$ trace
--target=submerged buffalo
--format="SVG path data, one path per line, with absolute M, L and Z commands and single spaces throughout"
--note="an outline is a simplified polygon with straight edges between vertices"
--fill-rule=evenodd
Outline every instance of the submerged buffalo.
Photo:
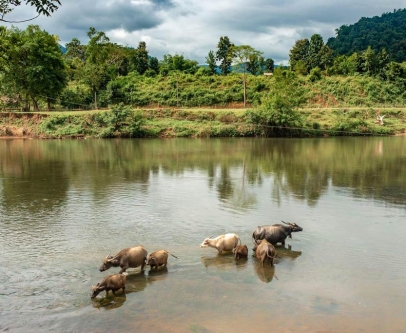
M 148 257 L 145 263 L 151 267 L 151 269 L 157 268 L 156 269 L 161 266 L 165 266 L 167 265 L 168 255 L 169 254 L 177 259 L 179 259 L 177 257 L 165 250 L 157 250 L 159 251 L 152 252 Z
M 257 259 L 261 262 L 263 267 L 265 261 L 269 261 L 272 267 L 274 264 L 274 259 L 275 259 L 277 255 L 274 246 L 265 239 L 264 239 L 258 243 L 256 250 L 256 255 Z
M 245 245 L 237 245 L 234 249 L 233 251 L 236 259 L 239 260 L 241 258 L 247 258 L 248 254 L 248 247 Z
M 143 271 L 147 257 L 147 251 L 144 247 L 140 246 L 122 249 L 119 253 L 114 256 L 108 255 L 103 261 L 103 263 L 99 269 L 100 273 L 112 267 L 121 267 L 120 273 L 124 272 L 129 268 L 136 268 L 140 266 Z
M 263 226 L 258 226 L 253 232 L 252 237 L 255 244 L 257 245 L 261 240 L 266 239 L 270 243 L 274 245 L 278 243 L 285 245 L 285 240 L 287 237 L 292 238 L 291 232 L 298 232 L 304 230 L 295 223 L 281 221 L 286 225 L 278 224 Z M 256 247 L 254 246 L 254 252 Z
M 106 291 L 106 296 L 108 295 L 108 291 L 112 291 L 115 296 L 115 291 L 122 289 L 123 293 L 125 293 L 125 291 L 126 275 L 122 274 L 114 274 L 106 276 L 101 283 L 97 283 L 96 286 L 92 286 L 92 291 L 91 298 L 95 298 L 100 292 L 105 291 Z

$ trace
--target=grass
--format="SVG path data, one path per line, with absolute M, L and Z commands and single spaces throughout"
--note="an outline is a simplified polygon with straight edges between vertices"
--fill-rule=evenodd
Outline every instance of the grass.
M 218 137 L 255 136 L 260 134 L 253 125 L 247 123 L 244 115 L 248 109 L 244 108 L 147 108 L 138 110 L 144 114 L 145 121 L 142 126 L 144 137 Z M 306 135 L 333 135 L 368 134 L 385 135 L 406 133 L 406 108 L 382 107 L 307 107 L 299 110 L 306 120 Z M 94 119 L 107 116 L 109 110 L 104 110 L 59 111 L 0 114 L 0 135 L 7 136 L 68 137 L 96 136 L 105 137 L 106 128 Z M 126 136 L 125 121 L 122 131 L 109 132 L 109 136 Z M 377 114 L 385 115 L 383 126 L 376 123 Z

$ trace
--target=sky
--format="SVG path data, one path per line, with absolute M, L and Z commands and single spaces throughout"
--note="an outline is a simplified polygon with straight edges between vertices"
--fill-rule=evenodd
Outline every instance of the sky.
M 276 64 L 287 64 L 290 50 L 298 39 L 310 38 L 312 34 L 319 33 L 327 43 L 328 38 L 335 36 L 335 29 L 343 25 L 355 24 L 361 17 L 380 16 L 384 13 L 406 7 L 405 2 L 400 0 L 248 0 L 127 0 L 61 0 L 62 6 L 50 17 L 41 16 L 31 22 L 15 24 L 19 29 L 25 29 L 28 24 L 36 24 L 49 33 L 59 36 L 61 46 L 76 38 L 86 45 L 88 41 L 87 33 L 90 27 L 105 32 L 112 42 L 137 48 L 139 41 L 145 41 L 150 55 L 162 59 L 164 54 L 180 54 L 189 59 L 197 61 L 201 64 L 205 63 L 205 58 L 210 50 L 216 51 L 220 36 L 228 36 L 231 42 L 237 45 L 249 45 L 262 52 L 264 57 L 274 59 Z M 11 20 L 22 20 L 36 16 L 34 9 L 29 6 L 22 5 L 4 18 Z

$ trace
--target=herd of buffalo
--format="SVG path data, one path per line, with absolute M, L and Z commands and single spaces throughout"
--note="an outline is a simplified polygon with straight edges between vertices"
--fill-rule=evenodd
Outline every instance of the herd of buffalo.
M 92 287 L 91 299 L 95 297 L 101 292 L 106 290 L 106 296 L 110 290 L 114 293 L 120 289 L 125 293 L 126 274 L 122 274 L 129 268 L 136 268 L 140 266 L 142 271 L 145 265 L 149 265 L 153 269 L 157 269 L 162 266 L 167 266 L 168 254 L 177 257 L 165 250 L 156 251 L 147 256 L 147 250 L 141 246 L 137 246 L 122 250 L 114 256 L 108 255 L 104 260 L 99 270 L 102 272 L 112 267 L 121 267 L 120 273 L 106 276 L 101 282 Z M 277 255 L 274 247 L 278 242 L 285 246 L 285 241 L 287 237 L 292 238 L 292 233 L 304 230 L 295 223 L 281 221 L 285 224 L 279 224 L 259 226 L 253 231 L 252 236 L 254 244 L 253 250 L 257 258 L 263 264 L 268 261 L 272 266 Z M 232 251 L 237 260 L 248 256 L 248 247 L 241 244 L 240 238 L 235 233 L 228 233 L 214 238 L 210 237 L 205 239 L 200 246 L 201 248 L 210 247 L 217 249 L 221 253 L 224 251 Z

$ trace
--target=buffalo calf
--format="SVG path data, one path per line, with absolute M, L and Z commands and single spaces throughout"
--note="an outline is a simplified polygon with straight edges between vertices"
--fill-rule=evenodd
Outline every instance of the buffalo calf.
M 126 275 L 122 274 L 113 274 L 107 276 L 103 279 L 101 283 L 97 283 L 96 286 L 92 286 L 92 291 L 91 298 L 95 298 L 100 292 L 105 291 L 106 291 L 106 296 L 108 295 L 108 291 L 112 291 L 115 296 L 115 291 L 122 289 L 124 294 L 125 292 Z
M 248 255 L 248 247 L 245 245 L 237 245 L 235 249 L 233 251 L 235 255 L 235 257 L 238 261 L 241 258 L 246 258 Z
M 165 266 L 167 265 L 168 255 L 169 254 L 174 257 L 177 258 L 177 257 L 165 250 L 157 250 L 159 251 L 152 252 L 148 257 L 145 264 L 150 265 L 151 269 L 157 268 L 161 266 Z

